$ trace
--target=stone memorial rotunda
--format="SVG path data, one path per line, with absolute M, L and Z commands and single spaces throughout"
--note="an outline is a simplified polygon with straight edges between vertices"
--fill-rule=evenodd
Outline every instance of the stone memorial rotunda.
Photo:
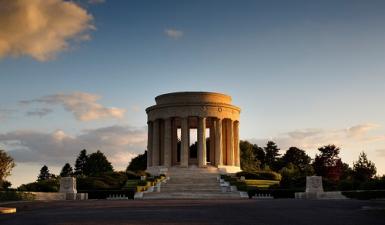
M 232 105 L 232 98 L 225 94 L 209 92 L 177 92 L 160 95 L 155 98 L 156 104 L 146 109 L 148 120 L 147 171 L 154 174 L 166 172 L 171 168 L 199 168 L 216 169 L 222 173 L 234 173 L 240 171 L 239 128 L 240 107 Z M 196 138 L 192 136 L 196 134 Z M 196 139 L 197 142 L 192 142 Z

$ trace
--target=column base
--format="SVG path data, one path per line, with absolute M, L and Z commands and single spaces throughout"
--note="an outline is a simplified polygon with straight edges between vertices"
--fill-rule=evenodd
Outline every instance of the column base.
M 223 165 L 219 165 L 217 166 L 219 171 L 221 174 L 236 173 L 242 171 L 240 167 L 238 166 L 231 166 Z

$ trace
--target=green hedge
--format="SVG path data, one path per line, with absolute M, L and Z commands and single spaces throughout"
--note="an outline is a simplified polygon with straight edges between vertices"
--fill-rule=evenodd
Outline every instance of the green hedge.
M 385 190 L 364 190 L 362 191 L 342 191 L 342 194 L 347 197 L 350 198 L 363 200 L 372 199 L 385 199 Z
M 13 191 L 4 191 L 0 192 L 0 201 L 11 201 L 28 200 L 33 200 L 35 199 L 35 195 L 31 194 L 32 193 L 28 193 Z
M 247 179 L 264 180 L 281 180 L 281 175 L 278 173 L 271 171 L 261 171 L 249 172 L 244 171 L 236 173 L 236 176 L 239 177 L 244 176 L 246 180 Z

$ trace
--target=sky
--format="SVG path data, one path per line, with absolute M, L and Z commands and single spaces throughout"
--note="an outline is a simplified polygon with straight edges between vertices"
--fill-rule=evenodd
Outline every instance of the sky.
M 145 108 L 155 104 L 154 97 L 160 94 L 177 91 L 208 91 L 225 93 L 232 96 L 233 104 L 241 107 L 240 138 L 262 146 L 269 140 L 275 141 L 281 149 L 282 155 L 291 145 L 303 148 L 313 159 L 320 146 L 334 144 L 340 147 L 342 160 L 351 165 L 357 160 L 360 152 L 364 151 L 377 167 L 377 174 L 385 174 L 385 40 L 385 1 L 350 1 L 315 1 L 197 0 L 192 1 L 178 0 L 147 1 L 101 0 L 64 1 L 60 0 L 0 0 L 0 146 L 14 158 L 17 165 L 8 179 L 16 187 L 24 183 L 35 181 L 41 167 L 46 164 L 52 172 L 57 174 L 66 162 L 73 164 L 81 149 L 86 149 L 90 153 L 100 150 L 106 154 L 116 170 L 124 170 L 131 158 L 145 151 L 147 139 Z

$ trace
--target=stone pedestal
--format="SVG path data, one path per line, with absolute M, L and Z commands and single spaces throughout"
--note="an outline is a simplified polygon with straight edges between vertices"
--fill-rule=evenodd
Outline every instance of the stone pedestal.
M 60 188 L 59 192 L 64 193 L 77 193 L 76 184 L 76 178 L 72 177 L 62 177 L 60 181 Z
M 330 192 L 324 192 L 322 182 L 322 176 L 307 176 L 306 179 L 306 188 L 305 192 L 296 192 L 295 194 L 295 198 L 300 199 L 346 199 L 346 197 L 341 194 L 342 193 L 338 191 Z

